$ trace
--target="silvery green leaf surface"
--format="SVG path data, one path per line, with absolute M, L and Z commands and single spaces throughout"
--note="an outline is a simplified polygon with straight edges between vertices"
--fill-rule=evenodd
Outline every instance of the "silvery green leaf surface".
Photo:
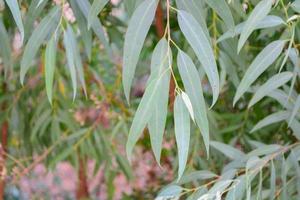
M 276 185 L 276 170 L 274 165 L 274 161 L 271 161 L 270 169 L 271 173 L 270 184 L 270 196 L 269 194 L 270 198 L 269 199 L 271 200 L 275 199 Z
M 241 49 L 244 45 L 248 38 L 255 29 L 259 22 L 267 16 L 271 9 L 273 1 L 271 0 L 262 0 L 256 5 L 254 9 L 251 13 L 246 22 L 242 30 L 241 35 L 239 39 L 238 46 L 238 51 L 239 53 Z
M 294 107 L 291 114 L 289 120 L 289 124 L 288 122 L 289 126 L 290 126 L 292 122 L 295 118 L 299 110 L 300 106 L 300 95 L 299 95 L 296 100 L 294 106 Z
M 291 5 L 292 9 L 297 12 L 300 13 L 300 0 L 295 0 Z
M 229 145 L 224 144 L 216 141 L 211 141 L 210 144 L 211 146 L 219 151 L 225 155 L 229 158 L 235 160 L 233 159 L 238 159 L 243 157 L 244 155 L 245 157 L 245 154 L 239 150 Z
M 0 49 L 0 56 L 2 59 L 2 60 L 4 67 L 4 73 L 6 77 L 9 70 L 10 68 L 11 70 L 13 65 L 12 61 L 11 52 L 11 48 L 9 42 L 9 36 L 3 23 L 3 21 L 1 17 L 0 19 L 0 44 L 1 42 Z
M 174 120 L 175 128 L 174 126 L 175 131 L 175 135 L 178 152 L 179 167 L 178 172 L 178 181 L 179 181 L 184 172 L 188 157 L 190 138 L 190 118 L 188 110 L 185 104 L 181 95 L 177 95 L 175 100 L 174 107 Z
M 88 15 L 88 28 L 92 27 L 91 26 L 92 23 L 93 25 L 95 18 L 96 20 L 97 16 L 102 10 L 109 1 L 110 0 L 94 0 L 91 6 L 91 8 Z
M 217 177 L 217 175 L 209 171 L 205 170 L 201 170 L 199 171 L 195 171 L 190 173 L 184 174 L 178 182 L 179 184 L 183 184 L 188 183 L 193 181 L 202 180 L 210 179 L 216 177 Z
M 181 192 L 182 192 L 183 188 L 177 185 L 169 185 L 171 186 L 167 186 L 160 191 L 156 199 L 160 198 L 161 199 L 165 199 L 172 198 L 180 196 Z
M 43 19 L 37 27 L 33 32 L 26 45 L 24 51 L 23 56 L 21 61 L 20 80 L 21 84 L 25 83 L 24 82 L 25 75 L 27 72 L 35 56 L 43 42 L 51 35 L 54 33 L 58 26 L 61 14 L 61 9 L 58 7 L 54 7 Z
M 52 105 L 52 99 L 53 83 L 54 75 L 56 64 L 56 44 L 55 37 L 52 37 L 48 43 L 46 47 L 45 56 L 45 79 L 46 91 L 48 98 L 49 101 Z
M 185 37 L 193 49 L 203 67 L 205 71 L 212 88 L 213 96 L 212 107 L 216 102 L 219 95 L 220 86 L 219 79 L 219 75 L 214 55 L 212 47 L 210 42 L 207 38 L 203 29 L 197 22 L 192 15 L 185 11 L 179 9 L 178 14 L 178 20 L 179 26 Z
M 123 66 L 122 79 L 124 91 L 127 100 L 129 103 L 131 87 L 139 57 L 141 51 L 148 32 L 153 21 L 156 9 L 158 2 L 157 0 L 148 0 L 140 4 L 133 14 L 130 20 L 127 31 L 126 30 L 123 58 Z
M 258 88 L 258 89 L 254 94 L 249 103 L 248 108 L 249 108 L 255 104 L 263 98 L 264 98 L 266 94 L 268 94 L 275 89 L 276 89 L 285 84 L 292 78 L 293 74 L 294 73 L 288 72 L 282 72 L 284 73 L 277 74 L 270 78 L 268 81 Z
M 255 149 L 247 154 L 247 157 L 259 156 L 271 154 L 275 152 L 276 152 L 282 148 L 282 146 L 275 144 L 271 144 L 273 145 L 267 145 L 260 147 L 256 149 Z
M 201 81 L 196 68 L 193 62 L 189 56 L 185 53 L 183 51 L 179 51 L 177 59 L 177 63 L 181 78 L 182 78 L 183 82 L 186 92 L 189 97 L 191 101 L 194 113 L 196 123 L 198 126 L 201 132 L 204 142 L 206 149 L 208 155 L 209 153 L 209 126 L 206 109 L 206 105 L 202 90 Z
M 149 82 L 153 79 L 157 78 L 165 73 L 167 73 L 160 82 L 160 86 L 158 86 L 158 96 L 157 101 L 154 105 L 154 107 L 152 111 L 152 115 L 148 123 L 148 126 L 150 135 L 151 145 L 157 162 L 160 163 L 160 159 L 163 139 L 163 135 L 165 130 L 168 108 L 169 87 L 170 77 L 170 73 L 165 71 L 169 69 L 169 61 L 172 61 L 172 55 L 168 56 L 168 54 L 171 54 L 167 41 L 165 39 L 161 39 L 154 50 L 152 55 L 151 66 L 151 73 Z
M 238 87 L 234 98 L 234 105 L 241 97 L 249 88 L 252 83 L 278 58 L 279 54 L 280 55 L 285 44 L 285 41 L 279 40 L 271 43 L 267 46 L 258 54 L 245 73 L 245 74 Z

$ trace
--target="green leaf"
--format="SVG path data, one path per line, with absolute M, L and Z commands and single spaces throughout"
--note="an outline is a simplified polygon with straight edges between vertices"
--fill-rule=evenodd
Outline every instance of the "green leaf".
M 170 73 L 168 73 L 167 76 L 164 76 L 160 83 L 157 90 L 158 94 L 157 102 L 155 104 L 152 110 L 152 115 L 148 123 L 149 133 L 150 133 L 151 145 L 157 162 L 160 163 L 160 159 L 162 146 L 163 136 L 165 128 L 167 116 L 168 107 L 169 87 L 170 77 Z M 169 60 L 172 61 L 172 55 L 168 56 L 171 52 L 167 42 L 163 37 L 156 46 L 153 52 L 151 63 L 151 74 L 150 79 L 154 79 L 158 77 L 163 75 L 169 66 Z M 151 83 L 151 80 L 147 81 Z
M 204 5 L 203 1 L 199 0 L 188 0 L 190 1 L 182 0 L 176 0 L 176 4 L 178 9 L 187 11 L 189 13 L 194 17 L 202 28 L 204 32 L 208 39 L 210 39 L 209 33 L 206 22 L 205 18 L 205 14 Z
M 185 104 L 190 114 L 191 119 L 194 121 L 194 113 L 193 109 L 192 104 L 189 97 L 188 96 L 185 92 L 182 92 L 182 97 Z
M 244 153 L 237 149 L 231 146 L 215 141 L 211 141 L 210 144 L 213 147 L 222 153 L 229 158 L 234 160 L 235 159 L 243 158 L 245 155 Z
M 243 28 L 238 44 L 238 53 L 244 45 L 248 38 L 255 29 L 259 22 L 267 16 L 271 9 L 273 0 L 262 0 L 257 4 L 247 20 Z
M 216 177 L 217 177 L 217 175 L 209 171 L 205 170 L 201 170 L 199 171 L 195 171 L 188 174 L 182 176 L 180 180 L 178 182 L 179 184 L 183 184 L 199 180 L 203 180 L 210 179 Z
M 106 50 L 106 51 L 111 58 L 112 56 L 112 52 L 111 48 L 109 44 L 108 38 L 107 38 L 103 27 L 100 21 L 96 19 L 95 19 L 91 25 L 91 27 L 96 35 L 100 41 L 104 46 Z M 88 16 L 90 11 L 91 6 L 89 1 L 87 0 L 76 0 L 78 6 L 81 10 L 83 15 L 85 16 L 86 20 L 88 20 Z
M 160 87 L 161 83 L 165 76 L 169 76 L 170 71 L 169 70 L 165 72 L 161 76 L 150 81 L 150 82 L 147 87 L 140 103 L 138 107 L 131 126 L 126 146 L 126 151 L 128 159 L 130 160 L 131 158 L 133 148 L 141 134 L 146 125 L 149 121 L 152 115 L 152 111 L 154 106 L 157 101 L 158 95 L 158 88 Z
M 29 39 L 25 48 L 21 62 L 20 77 L 20 81 L 23 86 L 24 80 L 25 74 L 26 74 L 29 68 L 31 63 L 35 56 L 39 48 L 46 39 L 54 33 L 58 26 L 61 15 L 61 10 L 59 7 L 56 7 L 52 8 L 48 15 L 46 15 L 34 31 Z
M 271 168 L 270 172 L 271 170 L 270 186 L 270 196 L 269 194 L 270 200 L 271 200 L 275 199 L 276 185 L 276 171 L 273 160 L 271 162 L 270 168 Z
M 94 0 L 92 4 L 91 8 L 88 15 L 88 28 L 90 28 L 94 21 L 97 17 L 97 16 L 102 10 L 109 1 L 110 0 Z
M 9 36 L 3 23 L 3 21 L 1 17 L 0 20 L 0 56 L 1 56 L 4 67 L 5 72 L 5 76 L 6 76 L 9 69 L 12 69 L 13 66 L 11 54 L 11 49 L 9 41 L 10 41 Z
M 247 70 L 244 77 L 243 78 L 237 89 L 237 91 L 234 98 L 234 102 L 233 105 L 234 105 L 248 89 L 253 82 L 278 58 L 279 54 L 280 55 L 285 44 L 285 41 L 279 40 L 271 43 L 260 52 L 251 64 Z
M 293 74 L 294 73 L 288 72 L 282 72 L 284 73 L 277 74 L 270 78 L 266 83 L 259 87 L 250 101 L 248 107 L 249 108 L 259 101 L 268 94 L 272 91 L 278 88 L 286 83 L 292 78 Z
M 281 111 L 274 113 L 266 117 L 260 121 L 254 126 L 250 132 L 254 132 L 271 124 L 277 123 L 281 121 L 287 120 L 290 116 L 292 114 L 288 111 Z
M 20 32 L 21 36 L 21 41 L 23 44 L 24 36 L 24 28 L 22 20 L 22 17 L 18 2 L 17 0 L 5 0 L 8 6 L 9 7 L 14 19 L 17 26 Z
M 275 144 L 271 144 L 273 145 L 265 145 L 254 150 L 248 153 L 247 156 L 249 158 L 256 156 L 259 156 L 268 155 L 278 151 L 282 148 L 282 146 Z
M 64 44 L 66 52 L 68 66 L 70 73 L 72 82 L 73 92 L 73 101 L 75 100 L 77 89 L 77 77 L 76 72 L 75 61 L 73 49 L 73 45 L 74 35 L 72 28 L 69 24 L 66 31 L 64 31 Z
M 50 103 L 52 106 L 52 95 L 53 81 L 55 69 L 56 55 L 56 44 L 55 37 L 53 36 L 48 43 L 46 47 L 45 58 L 45 78 L 46 92 Z
M 160 191 L 157 197 L 157 199 L 160 198 L 167 199 L 176 197 L 180 196 L 181 192 L 182 192 L 183 188 L 177 185 L 170 185 L 168 186 L 167 186 Z
M 177 59 L 178 68 L 184 85 L 186 91 L 191 101 L 197 126 L 199 127 L 203 138 L 207 153 L 209 156 L 209 125 L 207 117 L 206 106 L 201 85 L 201 81 L 196 68 L 193 62 L 189 56 L 182 51 L 179 51 Z
M 227 27 L 232 33 L 233 35 L 233 31 L 235 26 L 233 17 L 229 7 L 226 1 L 224 0 L 205 0 L 206 3 L 220 16 L 225 23 Z
M 290 126 L 292 122 L 295 118 L 299 110 L 300 106 L 300 96 L 299 94 L 295 102 L 294 107 L 292 111 L 291 115 L 289 119 L 288 125 Z
M 281 25 L 285 23 L 282 18 L 281 18 L 277 16 L 272 15 L 268 15 L 260 21 L 258 23 L 255 28 L 255 30 L 260 29 L 269 28 Z M 218 43 L 226 39 L 231 38 L 240 34 L 241 34 L 242 31 L 246 23 L 247 22 L 243 22 L 235 26 L 233 34 L 230 30 L 226 32 L 218 38 L 217 43 Z
M 183 99 L 181 95 L 177 95 L 175 100 L 174 107 L 174 118 L 175 130 L 176 142 L 178 150 L 179 169 L 178 170 L 178 181 L 179 181 L 184 172 L 188 157 L 190 138 L 190 120 L 189 113 L 184 103 Z
M 145 0 L 135 11 L 132 16 L 125 36 L 124 52 L 123 59 L 123 71 L 122 78 L 124 91 L 126 98 L 129 103 L 130 100 L 130 93 L 131 87 L 139 57 L 141 51 L 147 34 L 150 28 L 152 22 L 154 18 L 156 9 L 158 2 L 157 0 Z
M 217 67 L 212 48 L 210 42 L 206 36 L 205 32 L 201 26 L 197 22 L 192 15 L 182 10 L 178 10 L 178 21 L 180 28 L 184 35 L 187 40 L 195 52 L 207 75 L 212 88 L 213 93 L 213 97 L 212 106 L 216 103 L 219 95 L 219 77 Z
M 293 42 L 294 44 L 295 30 L 295 26 L 293 23 L 292 28 L 292 33 L 291 38 L 289 42 L 288 49 L 286 51 L 285 56 L 282 63 L 280 68 L 279 71 L 280 73 L 286 63 L 287 59 L 288 59 L 289 53 L 292 47 Z

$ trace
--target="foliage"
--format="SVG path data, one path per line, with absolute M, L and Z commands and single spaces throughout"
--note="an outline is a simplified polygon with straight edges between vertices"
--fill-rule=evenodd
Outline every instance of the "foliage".
M 0 32 L 1 80 L 2 88 L 0 94 L 1 111 L 0 122 L 9 124 L 9 146 L 5 147 L 2 136 L 2 158 L 7 157 L 6 168 L 10 171 L 15 167 L 21 169 L 9 174 L 15 183 L 42 161 L 50 170 L 62 161 L 68 161 L 79 170 L 83 159 L 95 160 L 95 171 L 104 166 L 109 200 L 114 198 L 112 182 L 119 172 L 115 166 L 119 167 L 129 180 L 140 178 L 133 176 L 131 165 L 136 158 L 135 146 L 151 147 L 158 166 L 171 156 L 177 155 L 171 167 L 176 172 L 173 181 L 156 193 L 156 199 L 300 199 L 299 136 L 300 125 L 299 118 L 300 98 L 299 94 L 300 0 L 251 0 L 247 1 L 233 0 L 125 0 L 121 1 L 95 0 L 0 0 Z M 177 151 L 163 149 L 163 140 L 176 140 Z M 164 23 L 164 34 L 159 34 L 159 26 Z M 36 161 L 23 159 L 29 156 L 37 157 Z M 159 9 L 163 9 L 164 15 L 159 19 Z

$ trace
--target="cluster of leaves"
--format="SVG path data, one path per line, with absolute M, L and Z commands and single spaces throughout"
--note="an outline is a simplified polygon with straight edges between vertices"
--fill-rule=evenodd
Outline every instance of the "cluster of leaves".
M 69 157 L 76 164 L 72 152 L 79 147 L 81 154 L 95 158 L 99 164 L 107 160 L 112 151 L 118 158 L 119 164 L 130 177 L 130 171 L 127 161 L 115 151 L 112 143 L 116 132 L 123 126 L 126 134 L 128 112 L 122 103 L 108 95 L 105 88 L 100 91 L 107 103 L 112 103 L 112 110 L 125 112 L 119 117 L 111 118 L 114 124 L 121 124 L 114 129 L 111 139 L 104 134 L 96 134 L 103 131 L 98 125 L 99 119 L 94 123 L 81 127 L 72 119 L 68 111 L 70 99 L 61 96 L 65 95 L 65 77 L 70 76 L 74 104 L 79 82 L 86 97 L 93 88 L 88 81 L 102 82 L 98 75 L 102 69 L 85 67 L 85 63 L 101 62 L 110 67 L 119 65 L 114 56 L 121 54 L 118 50 L 123 46 L 122 80 L 126 101 L 130 103 L 131 91 L 140 56 L 145 60 L 149 59 L 151 52 L 150 73 L 143 96 L 133 117 L 126 145 L 127 156 L 130 161 L 135 146 L 147 126 L 149 131 L 151 146 L 158 164 L 160 163 L 164 132 L 174 132 L 177 146 L 178 164 L 173 164 L 178 171 L 177 180 L 159 193 L 157 199 L 179 198 L 184 196 L 190 199 L 255 199 L 271 198 L 298 199 L 300 194 L 299 180 L 300 182 L 299 153 L 300 125 L 299 120 L 300 98 L 298 93 L 300 60 L 299 55 L 300 29 L 298 25 L 300 16 L 300 1 L 268 0 L 242 2 L 237 0 L 178 0 L 174 1 L 144 0 L 126 0 L 118 5 L 125 8 L 130 20 L 126 31 L 124 43 L 120 40 L 126 24 L 117 17 L 113 17 L 101 11 L 108 6 L 108 0 L 77 0 L 63 1 L 58 6 L 46 0 L 35 0 L 22 2 L 22 6 L 29 5 L 24 21 L 19 3 L 15 0 L 5 0 L 21 36 L 21 42 L 26 44 L 21 58 L 19 70 L 21 85 L 37 54 L 42 48 L 46 94 L 51 105 L 28 98 L 39 106 L 31 118 L 34 126 L 30 133 L 29 140 L 35 144 L 29 148 L 36 152 L 40 143 L 63 150 L 59 155 L 53 155 L 52 165 Z M 2 18 L 0 26 L 0 53 L 6 79 L 11 80 L 15 77 L 7 27 L 12 27 L 12 23 L 4 24 Z M 157 7 L 163 5 L 166 15 L 165 35 L 154 46 L 146 43 L 147 38 L 152 43 L 157 41 L 149 36 Z M 20 111 L 13 109 L 8 111 L 13 117 L 12 121 L 20 127 L 20 116 L 25 119 L 32 111 L 25 109 Z M 76 19 L 75 23 L 67 20 L 63 13 L 65 5 L 71 6 Z M 172 112 L 168 112 L 169 90 L 176 95 Z M 55 68 L 58 62 L 69 66 L 66 70 Z M 4 95 L 2 102 L 21 98 Z M 120 75 L 117 67 L 113 82 L 118 83 Z M 218 154 L 216 149 L 229 158 L 230 162 L 223 164 L 227 159 Z M 173 113 L 173 122 L 168 120 L 168 113 Z M 184 172 L 203 168 L 211 171 L 202 171 Z M 63 148 L 65 141 L 74 148 Z M 41 19 L 37 26 L 31 31 L 35 21 Z M 168 123 L 174 124 L 174 128 L 166 129 Z M 23 124 L 24 132 L 31 125 Z M 48 131 L 54 133 L 50 137 L 44 134 Z M 101 43 L 100 49 L 94 47 L 97 42 Z M 3 12 L 4 17 L 8 16 L 6 8 Z M 174 82 L 175 88 L 170 87 L 170 82 Z M 252 96 L 249 104 L 247 99 L 248 95 Z M 59 93 L 52 92 L 57 86 Z M 58 84 L 53 84 L 58 76 Z M 143 50 L 144 42 L 148 47 Z M 43 10 L 49 10 L 44 16 Z M 119 88 L 113 87 L 114 93 Z M 24 141 L 28 141 L 28 137 L 24 137 Z M 101 59 L 97 54 L 101 52 Z

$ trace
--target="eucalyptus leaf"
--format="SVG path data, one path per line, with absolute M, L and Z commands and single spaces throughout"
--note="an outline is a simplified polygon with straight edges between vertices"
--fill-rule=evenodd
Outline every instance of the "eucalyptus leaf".
M 24 36 L 24 28 L 23 24 L 21 11 L 17 0 L 5 0 L 8 6 L 9 7 L 16 24 L 20 32 L 21 36 L 21 41 L 23 44 Z

